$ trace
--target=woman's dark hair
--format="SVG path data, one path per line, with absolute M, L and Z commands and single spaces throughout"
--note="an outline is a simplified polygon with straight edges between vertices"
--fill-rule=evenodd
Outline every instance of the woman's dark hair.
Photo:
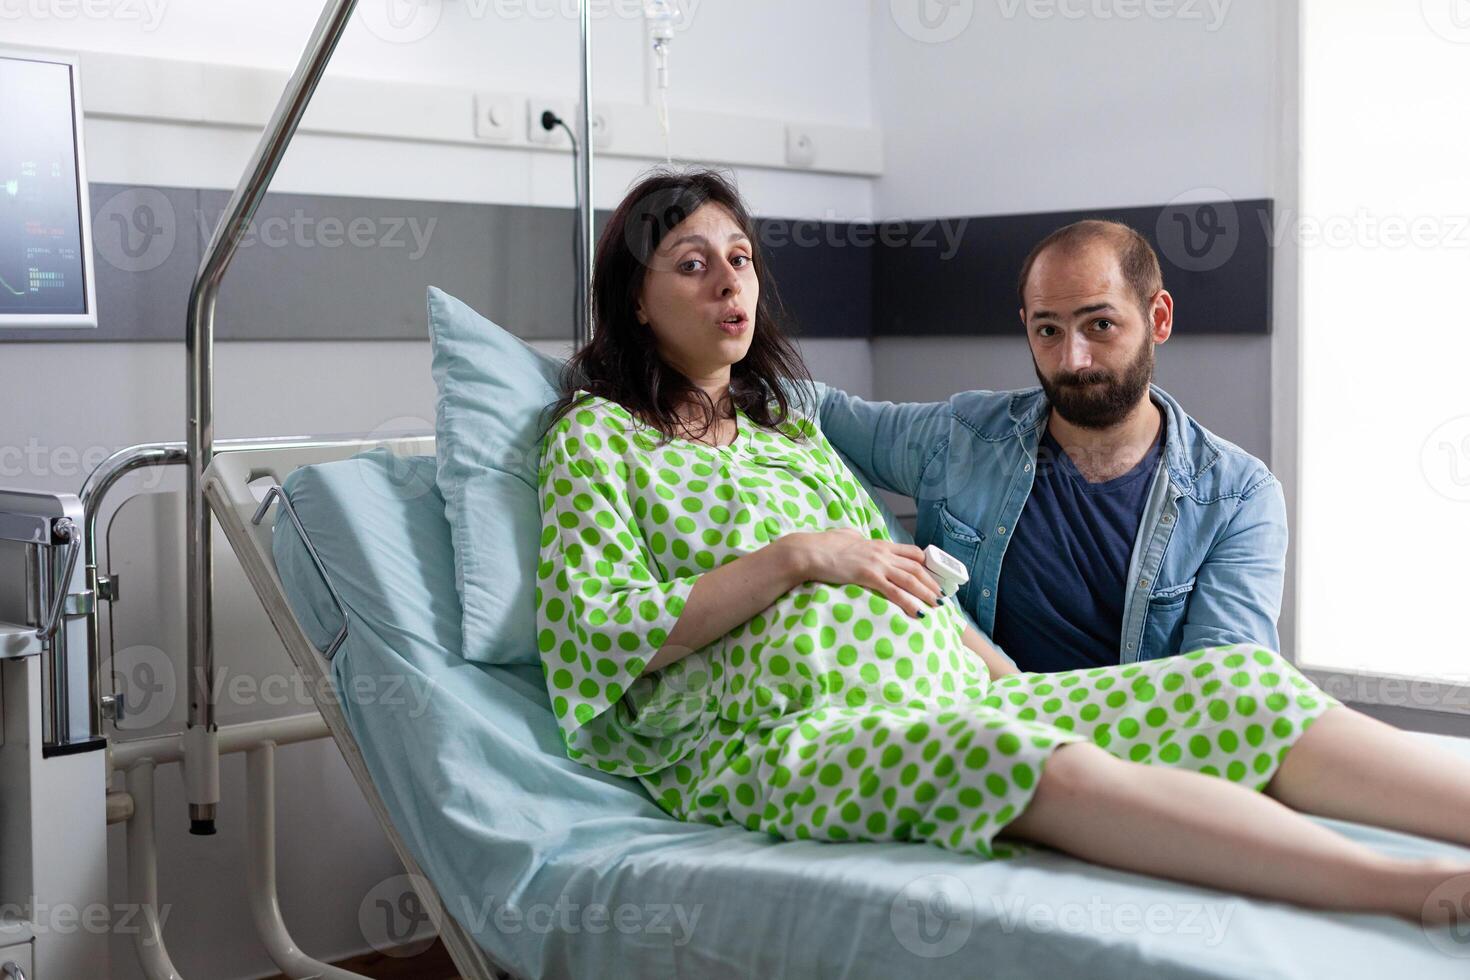
M 548 408 L 546 430 L 587 397 L 575 395 L 580 388 L 620 404 L 642 423 L 658 430 L 667 440 L 685 428 L 703 435 L 720 418 L 720 409 L 705 392 L 659 356 L 651 328 L 637 321 L 636 311 L 650 262 L 666 235 L 705 204 L 723 206 L 750 241 L 752 266 L 760 282 L 760 294 L 752 322 L 753 338 L 746 356 L 731 368 L 730 398 L 757 425 L 773 429 L 786 421 L 790 407 L 786 382 L 811 382 L 811 378 L 797 350 L 785 334 L 785 316 L 759 244 L 753 219 L 733 184 L 717 170 L 695 169 L 679 172 L 660 168 L 647 175 L 628 193 L 607 224 L 597 244 L 592 283 L 594 329 L 591 340 L 567 361 L 560 380 L 560 398 Z M 678 410 L 692 401 L 698 408 L 688 424 Z

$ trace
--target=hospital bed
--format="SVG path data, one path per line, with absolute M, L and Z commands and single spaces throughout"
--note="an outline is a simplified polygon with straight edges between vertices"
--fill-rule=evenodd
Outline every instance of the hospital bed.
M 567 760 L 538 666 L 490 666 L 463 659 L 450 531 L 435 478 L 432 439 L 367 443 L 233 452 L 217 457 L 205 473 L 204 493 L 294 661 L 318 697 L 321 712 L 464 977 L 1051 977 L 1083 972 L 1092 977 L 1241 978 L 1462 977 L 1470 973 L 1470 942 L 1384 916 L 1318 912 L 1089 865 L 1045 848 L 1011 860 L 985 861 L 924 844 L 788 841 L 742 829 L 676 821 L 657 808 L 637 781 L 603 774 Z M 1370 846 L 1396 855 L 1469 854 L 1450 845 L 1358 825 L 1321 821 Z M 410 704 L 379 696 L 393 680 L 426 694 Z M 1416 734 L 1469 756 L 1461 740 Z
M 86 575 L 94 575 L 95 508 L 120 475 L 143 466 L 185 465 L 189 726 L 167 757 L 181 761 L 193 833 L 212 834 L 219 800 L 219 756 L 241 733 L 222 732 L 214 716 L 212 520 L 215 515 L 453 959 L 464 977 L 1050 977 L 1084 971 L 1095 977 L 1376 977 L 1390 971 L 1423 978 L 1466 976 L 1470 944 L 1381 916 L 1318 913 L 1091 866 L 1043 849 L 1009 861 L 986 862 L 927 845 L 785 841 L 747 830 L 674 821 L 637 784 L 567 760 L 538 665 L 493 667 L 464 659 L 452 547 L 430 439 L 290 444 L 266 440 L 216 447 L 213 431 L 214 309 L 221 282 L 353 11 L 355 0 L 329 0 L 203 256 L 187 309 L 186 443 L 137 446 L 106 461 L 83 488 Z M 349 976 L 303 957 L 281 928 L 270 869 L 269 745 L 315 731 L 309 721 L 263 727 L 251 779 L 257 851 L 267 857 L 256 904 L 274 956 L 292 976 Z M 137 808 L 129 824 L 131 894 L 146 911 L 157 905 L 151 858 L 151 765 L 138 765 L 117 802 Z M 592 223 L 590 123 L 582 113 L 579 146 L 579 295 L 585 300 Z M 1364 827 L 1337 825 L 1344 833 L 1390 853 L 1452 853 L 1448 845 Z M 56 691 L 84 692 L 100 676 L 99 645 L 78 636 L 79 666 L 52 673 Z M 69 754 L 98 740 L 101 712 L 97 704 L 47 751 Z M 590 1 L 581 2 L 581 104 L 590 106 Z M 172 976 L 155 923 L 139 949 L 151 976 Z M 96 634 L 96 612 L 89 604 L 77 624 Z M 586 304 L 580 302 L 576 339 L 585 340 Z M 1470 755 L 1461 741 L 1443 739 L 1450 750 Z

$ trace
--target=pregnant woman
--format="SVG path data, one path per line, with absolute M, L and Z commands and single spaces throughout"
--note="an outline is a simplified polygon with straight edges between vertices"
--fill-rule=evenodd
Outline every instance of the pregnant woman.
M 661 807 L 677 818 L 763 830 L 787 838 L 924 841 L 983 858 L 1012 857 L 1034 842 L 1101 864 L 1324 908 L 1381 911 L 1424 922 L 1453 921 L 1470 891 L 1469 861 L 1388 858 L 1295 812 L 1366 822 L 1470 845 L 1470 765 L 1342 705 L 1273 652 L 1249 647 L 1219 648 L 1123 666 L 1049 674 L 1018 673 L 941 595 L 917 548 L 893 542 L 878 509 L 793 395 L 810 377 L 782 331 L 749 214 L 734 189 L 716 172 L 650 175 L 627 196 L 600 238 L 594 278 L 595 335 L 569 362 L 562 398 L 549 413 L 539 481 L 544 517 L 537 590 L 539 645 L 548 688 L 570 758 L 606 772 L 638 777 Z

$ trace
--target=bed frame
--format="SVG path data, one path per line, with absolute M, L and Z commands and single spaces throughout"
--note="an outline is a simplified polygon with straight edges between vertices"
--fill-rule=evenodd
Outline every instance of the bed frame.
M 447 912 L 443 899 L 417 863 L 394 826 L 336 698 L 320 698 L 320 692 L 333 691 L 330 658 L 311 641 L 290 606 L 277 571 L 272 548 L 273 524 L 283 518 L 295 519 L 280 487 L 289 473 L 303 466 L 345 459 L 370 449 L 384 447 L 399 455 L 435 455 L 435 440 L 431 437 L 406 437 L 397 439 L 337 442 L 229 452 L 217 455 L 204 474 L 203 493 L 295 665 L 365 798 L 396 852 L 457 968 L 466 980 L 504 980 L 514 975 L 493 962 L 474 938 Z M 271 481 L 265 494 L 259 496 L 257 484 L 266 479 Z M 316 561 L 329 589 L 333 588 L 320 562 Z M 345 632 L 328 648 L 334 653 Z M 302 536 L 315 561 L 309 538 Z M 270 520 L 269 510 L 275 510 L 275 521 Z
M 213 509 L 298 670 L 311 682 L 330 677 L 327 658 L 311 645 L 285 601 L 270 552 L 270 524 L 255 521 L 261 504 L 247 484 L 265 474 L 279 478 L 299 466 L 343 458 L 385 444 L 399 451 L 434 454 L 433 438 L 312 442 L 264 438 L 216 442 L 214 431 L 214 346 L 216 305 L 221 284 L 357 5 L 357 0 L 321 0 L 321 13 L 207 245 L 189 293 L 186 315 L 185 442 L 142 444 L 118 451 L 95 469 L 82 488 L 84 558 L 89 587 L 80 593 L 112 602 L 116 583 L 97 576 L 97 518 L 106 495 L 127 474 L 144 468 L 179 465 L 185 469 L 185 568 L 187 723 L 184 734 L 114 746 L 116 759 L 129 769 L 129 789 L 140 817 L 128 819 L 130 852 L 137 846 L 138 880 L 129 884 L 133 899 L 150 909 L 156 900 L 152 834 L 152 765 L 176 761 L 182 765 L 191 834 L 213 835 L 219 803 L 220 755 L 226 740 L 238 751 L 260 746 L 260 799 L 270 799 L 269 746 L 321 736 L 314 719 L 232 726 L 223 732 L 215 720 Z M 578 0 L 581 42 L 574 68 L 580 74 L 576 161 L 579 260 L 576 266 L 575 346 L 585 345 L 591 331 L 590 290 L 594 213 L 591 206 L 594 145 L 591 132 L 592 70 L 591 0 Z M 85 691 L 92 699 L 91 710 L 44 747 L 47 753 L 70 754 L 105 745 L 104 723 L 120 705 L 107 696 L 97 603 L 90 602 L 76 614 L 86 616 L 87 657 L 61 663 L 48 680 L 59 702 Z M 338 705 L 316 704 L 396 853 L 418 882 L 427 882 L 392 825 Z M 258 896 L 265 918 L 264 944 L 279 967 L 290 976 L 335 978 L 357 976 L 305 957 L 286 933 L 274 902 L 273 863 Z M 505 976 L 446 912 L 430 885 L 418 891 L 462 975 L 478 980 Z M 176 977 L 156 921 L 134 943 L 145 974 L 151 977 Z M 263 828 L 273 828 L 268 805 L 255 814 Z M 49 701 L 42 706 L 43 725 L 56 721 Z M 259 842 L 262 856 L 270 850 L 270 829 Z

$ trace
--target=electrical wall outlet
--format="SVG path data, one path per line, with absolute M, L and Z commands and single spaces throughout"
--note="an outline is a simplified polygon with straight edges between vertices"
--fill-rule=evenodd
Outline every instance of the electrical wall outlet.
M 817 150 L 815 140 L 810 132 L 800 127 L 794 126 L 786 126 L 786 162 L 793 167 L 811 167 L 815 165 Z
M 478 140 L 508 142 L 514 139 L 518 120 L 521 116 L 516 98 L 490 93 L 476 93 L 474 101 L 475 115 L 474 133 Z
M 578 125 L 574 102 L 555 99 L 531 98 L 528 102 L 527 122 L 528 126 L 528 138 L 532 144 L 570 149 L 571 143 L 565 130 L 558 126 L 549 131 L 542 127 L 542 116 L 547 111 L 551 111 L 563 120 L 575 132 Z
M 549 132 L 543 128 L 541 121 L 544 112 L 551 111 L 561 118 L 575 134 L 580 134 L 581 120 L 580 103 L 555 99 L 533 98 L 528 101 L 527 119 L 530 142 L 545 146 L 570 149 L 572 145 L 565 130 L 559 126 Z M 608 108 L 595 105 L 591 122 L 594 149 L 605 150 L 613 146 L 613 114 Z
M 591 124 L 594 150 L 608 150 L 613 144 L 613 138 L 612 115 L 608 110 L 594 105 Z

